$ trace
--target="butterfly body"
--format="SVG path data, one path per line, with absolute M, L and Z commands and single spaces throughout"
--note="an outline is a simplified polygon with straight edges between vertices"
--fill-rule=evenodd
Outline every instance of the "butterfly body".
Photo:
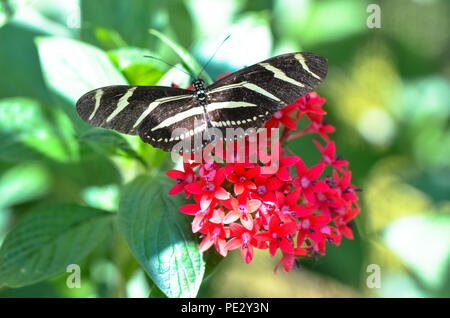
M 77 103 L 77 110 L 81 118 L 90 124 L 128 134 L 139 135 L 143 141 L 166 151 L 172 151 L 173 147 L 182 141 L 191 140 L 189 151 L 197 151 L 213 140 L 208 132 L 209 128 L 214 128 L 226 139 L 227 128 L 248 130 L 262 128 L 264 124 L 275 112 L 293 102 L 319 85 L 327 74 L 327 61 L 322 57 L 312 53 L 291 53 L 275 57 L 227 75 L 206 88 L 202 79 L 195 79 L 192 83 L 193 90 L 187 90 L 171 87 L 149 86 L 108 86 L 91 91 L 82 96 Z M 200 145 L 193 145 L 196 137 L 202 141 Z

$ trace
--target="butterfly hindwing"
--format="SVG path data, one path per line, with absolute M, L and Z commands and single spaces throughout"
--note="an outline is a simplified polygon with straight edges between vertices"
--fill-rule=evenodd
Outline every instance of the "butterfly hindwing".
M 168 152 L 174 150 L 174 146 L 183 142 L 183 151 L 191 152 L 195 150 L 201 150 L 208 142 L 203 139 L 203 133 L 207 127 L 207 123 L 203 108 L 195 101 L 191 101 L 190 103 L 180 107 L 176 113 L 168 112 L 164 120 L 158 121 L 154 116 L 150 116 L 139 126 L 139 135 L 143 141 Z
M 228 141 L 235 136 L 229 134 L 234 131 L 232 129 L 227 132 L 227 128 L 231 128 L 236 129 L 240 128 L 244 131 L 251 129 L 252 133 L 256 129 L 264 126 L 264 123 L 281 107 L 280 100 L 269 97 L 267 91 L 262 94 L 254 91 L 255 87 L 251 84 L 242 84 L 246 86 L 236 86 L 231 89 L 221 90 L 213 90 L 209 92 L 210 102 L 207 106 L 207 110 L 213 127 L 218 128 L 221 132 L 221 137 Z M 242 132 L 235 131 L 237 135 Z

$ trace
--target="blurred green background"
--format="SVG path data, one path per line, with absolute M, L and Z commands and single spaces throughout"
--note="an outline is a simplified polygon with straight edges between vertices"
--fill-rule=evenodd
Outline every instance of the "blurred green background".
M 208 60 L 225 37 L 231 35 L 206 70 L 212 78 L 284 52 L 309 51 L 325 56 L 329 63 L 329 75 L 317 92 L 328 100 L 324 107 L 330 122 L 338 130 L 331 137 L 336 141 L 337 152 L 350 162 L 354 184 L 364 190 L 360 194 L 361 212 L 356 221 L 355 240 L 344 239 L 340 247 L 328 247 L 326 256 L 305 262 L 287 274 L 281 271 L 272 276 L 272 270 L 279 258 L 271 259 L 267 252 L 257 253 L 251 265 L 244 264 L 238 252 L 231 253 L 201 286 L 199 297 L 450 297 L 450 148 L 449 115 L 450 110 L 449 53 L 450 6 L 448 1 L 268 0 L 171 0 L 165 1 L 125 0 L 0 0 L 0 242 L 23 215 L 43 203 L 72 202 L 112 211 L 116 210 L 121 185 L 138 175 L 164 166 L 164 154 L 132 137 L 92 132 L 75 114 L 74 103 L 84 92 L 103 85 L 127 83 L 134 85 L 177 84 L 185 87 L 189 80 L 184 74 L 144 55 L 153 55 L 173 64 L 191 62 L 188 52 L 202 65 Z M 81 262 L 82 289 L 66 288 L 67 273 L 21 288 L 0 287 L 0 297 L 147 297 L 151 286 L 121 237 L 112 229 Z M 319 159 L 310 137 L 291 142 L 290 147 L 310 165 Z M 371 13 L 366 10 L 371 2 L 378 4 L 381 11 L 381 28 L 369 28 L 366 22 Z M 370 288 L 370 264 L 379 265 L 381 288 Z M 175 50 L 149 31 L 156 29 L 176 43 Z

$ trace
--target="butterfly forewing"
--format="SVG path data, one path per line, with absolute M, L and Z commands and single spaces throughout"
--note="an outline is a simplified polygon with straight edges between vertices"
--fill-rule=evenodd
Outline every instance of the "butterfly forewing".
M 326 77 L 328 67 L 326 59 L 319 55 L 311 53 L 290 53 L 277 56 L 232 73 L 220 79 L 208 87 L 210 91 L 227 85 L 245 82 L 252 84 L 264 91 L 269 93 L 281 100 L 280 107 L 283 107 L 294 102 L 299 98 L 316 88 Z M 229 94 L 233 94 L 232 89 Z
M 217 81 L 207 88 L 211 104 L 207 106 L 210 110 L 210 116 L 215 127 L 220 127 L 225 137 L 225 130 L 230 127 L 235 128 L 240 127 L 246 130 L 250 128 L 261 128 L 268 119 L 278 110 L 294 102 L 299 98 L 311 91 L 321 83 L 327 74 L 327 63 L 326 59 L 318 55 L 310 53 L 293 53 L 277 56 L 233 73 Z M 211 107 L 216 104 L 221 107 Z
M 124 133 L 133 135 L 138 133 L 138 128 L 144 121 L 149 120 L 157 125 L 157 123 L 169 116 L 192 104 L 193 96 L 193 91 L 170 87 L 138 86 L 129 86 L 121 85 L 119 86 L 108 86 L 91 91 L 82 96 L 78 101 L 76 107 L 78 113 L 83 120 L 92 125 L 114 130 Z

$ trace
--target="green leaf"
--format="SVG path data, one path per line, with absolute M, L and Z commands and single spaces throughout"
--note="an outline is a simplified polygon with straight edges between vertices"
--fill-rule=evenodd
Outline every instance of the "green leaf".
M 75 155 L 77 146 L 73 138 L 73 128 L 64 113 L 58 109 L 46 109 L 41 105 L 33 100 L 25 98 L 9 98 L 0 100 L 0 136 L 3 140 L 0 144 L 0 160 L 16 162 L 16 161 L 50 158 L 59 161 L 69 161 Z
M 98 187 L 94 186 L 83 189 L 82 194 L 84 201 L 90 206 L 96 208 L 113 212 L 115 212 L 118 210 L 119 194 L 119 188 L 117 184 L 105 185 L 107 186 Z
M 189 220 L 178 209 L 185 202 L 180 196 L 169 196 L 168 191 L 172 185 L 165 175 L 160 175 L 152 178 L 148 176 L 139 177 L 124 187 L 119 204 L 119 221 L 120 227 L 133 254 L 146 272 L 161 291 L 169 297 L 195 297 L 203 277 L 205 266 L 196 241 L 190 227 Z
M 117 49 L 123 47 L 127 45 L 118 32 L 114 30 L 102 28 L 96 28 L 95 30 L 95 34 L 100 43 L 102 47 L 103 48 L 107 50 Z
M 107 52 L 109 56 L 112 59 L 125 76 L 131 85 L 156 85 L 165 73 L 162 70 L 164 63 L 144 56 L 151 56 L 156 57 L 156 54 L 146 49 L 131 47 L 127 47 Z
M 0 27 L 7 23 L 12 14 L 12 10 L 8 2 L 6 1 L 0 1 Z
M 173 29 L 180 44 L 186 47 L 192 43 L 193 35 L 193 23 L 189 12 L 185 5 L 184 1 L 167 1 L 167 11 L 169 19 L 170 27 Z
M 94 32 L 99 27 L 110 30 L 114 30 L 130 45 L 142 47 L 149 47 L 150 41 L 147 30 L 157 23 L 156 15 L 160 12 L 161 3 L 157 1 L 139 0 L 128 1 L 118 0 L 80 0 L 82 22 L 81 29 L 81 35 L 82 39 L 96 45 L 99 44 Z
M 116 164 L 111 159 L 100 152 L 93 151 L 90 147 L 84 144 L 80 144 L 80 159 L 78 162 L 56 165 L 51 165 L 55 175 L 64 180 L 64 183 L 68 182 L 77 187 L 78 189 L 93 186 L 104 186 L 112 184 L 120 184 L 122 180 L 122 176 Z M 74 188 L 70 191 L 73 192 Z
M 50 185 L 50 179 L 47 171 L 39 164 L 34 163 L 32 164 L 27 163 L 17 165 L 8 170 L 0 176 L 0 207 L 8 206 L 20 203 L 40 197 L 48 192 Z
M 152 287 L 151 288 L 150 292 L 148 296 L 148 298 L 167 298 L 167 296 L 159 289 L 157 285 L 153 283 Z
M 124 77 L 114 66 L 108 57 L 106 53 L 95 47 L 72 39 L 57 37 L 38 37 L 36 41 L 45 80 L 50 88 L 58 94 L 74 103 L 85 93 L 96 88 L 111 85 L 126 85 L 127 83 Z
M 450 215 L 442 213 L 429 213 L 409 216 L 399 219 L 390 224 L 385 230 L 383 237 L 385 243 L 408 267 L 422 281 L 425 286 L 434 290 L 441 290 L 446 287 L 449 288 L 450 286 L 443 286 L 446 282 L 449 272 L 450 264 Z
M 41 71 L 38 54 L 34 42 L 34 37 L 44 35 L 36 29 L 32 29 L 13 23 L 9 23 L 0 28 L 0 41 L 1 45 L 0 54 L 0 68 L 2 76 L 0 76 L 0 98 L 20 96 L 34 98 L 46 102 L 50 101 L 50 95 L 44 81 Z
M 187 68 L 196 75 L 201 71 L 202 67 L 190 53 L 181 46 L 177 44 L 171 40 L 163 34 L 156 30 L 153 29 L 148 32 L 153 35 L 157 37 L 167 45 L 172 48 L 174 52 L 178 55 Z M 203 71 L 202 76 L 206 82 L 212 82 L 211 78 Z
M 0 249 L 0 286 L 19 287 L 32 284 L 43 280 L 65 271 L 68 265 L 78 263 L 98 245 L 106 237 L 111 220 L 112 214 L 100 210 L 74 205 L 63 205 L 41 206 L 30 212 L 23 217 L 6 237 Z
M 122 151 L 129 156 L 138 160 L 145 166 L 147 166 L 146 162 L 142 158 L 131 146 L 125 138 L 121 135 L 111 130 L 102 129 L 98 128 L 94 128 L 89 130 L 84 133 L 79 137 L 80 141 L 84 141 L 92 144 L 95 149 L 100 145 L 104 147 L 107 152 L 113 154 L 118 154 L 118 150 Z

